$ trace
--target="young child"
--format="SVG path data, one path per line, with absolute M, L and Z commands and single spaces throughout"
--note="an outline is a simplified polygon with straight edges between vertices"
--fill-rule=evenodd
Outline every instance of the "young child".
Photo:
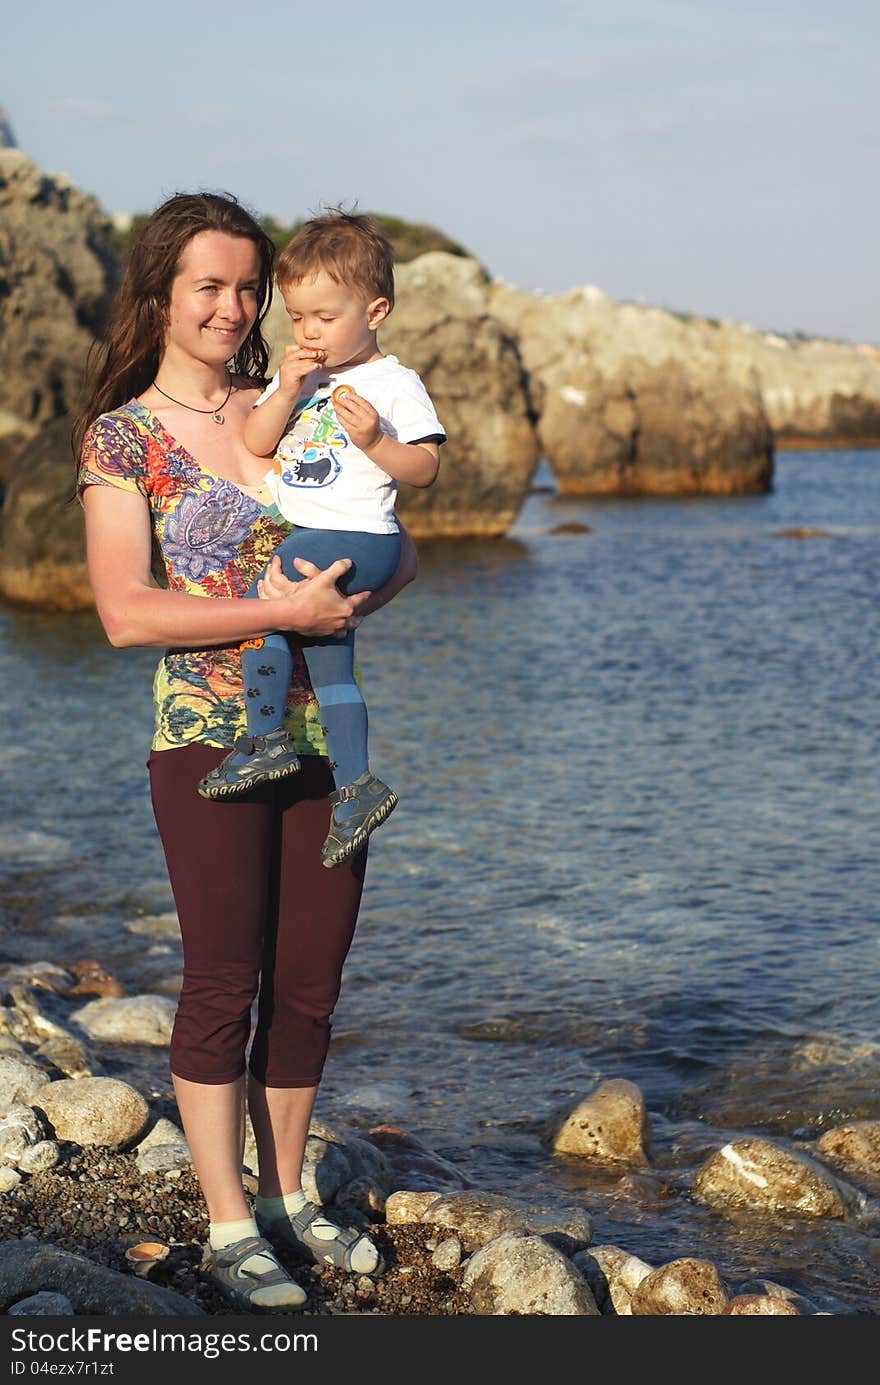
M 390 244 L 370 218 L 334 210 L 307 223 L 280 254 L 276 278 L 292 323 L 293 339 L 274 378 L 258 400 L 245 428 L 246 445 L 255 454 L 275 457 L 267 482 L 278 509 L 296 526 L 278 550 L 285 576 L 300 581 L 292 558 L 305 558 L 323 568 L 343 556 L 353 561 L 342 590 L 377 590 L 395 573 L 400 555 L 400 537 L 393 506 L 399 481 L 425 488 L 435 481 L 445 434 L 419 376 L 379 350 L 376 333 L 394 304 L 393 255 Z M 354 631 L 342 638 L 303 642 L 302 648 L 321 715 L 336 782 L 330 828 L 321 853 L 323 865 L 333 868 L 354 854 L 397 804 L 395 792 L 370 772 L 367 751 L 368 713 L 353 673 Z M 293 660 L 285 635 L 273 634 L 241 646 L 248 733 L 198 787 L 207 798 L 227 798 L 296 772 L 300 761 L 282 723 Z M 256 583 L 247 595 L 257 597 Z

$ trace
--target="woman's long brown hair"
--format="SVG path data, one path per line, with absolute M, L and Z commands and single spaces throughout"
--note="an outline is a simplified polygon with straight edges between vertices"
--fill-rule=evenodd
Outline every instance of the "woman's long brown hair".
M 175 194 L 160 206 L 143 226 L 132 247 L 123 280 L 114 300 L 105 331 L 89 352 L 82 406 L 75 416 L 72 439 L 77 462 L 88 427 L 102 413 L 115 409 L 150 386 L 160 363 L 172 285 L 185 245 L 202 231 L 214 230 L 253 241 L 259 256 L 258 314 L 252 329 L 233 360 L 235 373 L 264 378 L 270 354 L 260 328 L 271 303 L 275 246 L 248 211 L 232 195 L 211 193 Z

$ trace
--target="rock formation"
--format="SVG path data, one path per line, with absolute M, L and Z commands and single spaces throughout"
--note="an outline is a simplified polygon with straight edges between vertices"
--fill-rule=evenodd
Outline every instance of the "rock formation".
M 74 466 L 71 448 L 69 416 L 60 417 L 45 425 L 11 463 L 9 483 L 0 517 L 0 595 L 17 604 L 46 610 L 73 611 L 88 609 L 94 604 L 85 564 L 82 509 L 71 499 L 74 481 Z
M 109 239 L 110 223 L 93 202 L 63 178 L 42 173 L 24 153 L 9 147 L 0 149 L 0 453 L 0 486 L 7 480 L 11 460 L 44 423 L 70 410 L 76 401 L 88 349 L 104 321 L 118 273 L 118 261 Z
M 584 287 L 558 297 L 536 296 L 496 283 L 490 294 L 490 311 L 515 337 L 529 381 L 532 407 L 538 418 L 539 449 L 549 459 L 562 494 L 630 495 L 707 493 L 738 494 L 768 490 L 772 477 L 772 438 L 754 367 L 724 329 L 699 320 L 684 321 L 671 313 L 615 303 L 598 289 Z

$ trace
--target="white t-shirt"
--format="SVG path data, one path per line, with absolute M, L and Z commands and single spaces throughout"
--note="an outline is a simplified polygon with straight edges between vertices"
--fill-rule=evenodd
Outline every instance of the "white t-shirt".
M 399 528 L 393 511 L 398 483 L 351 442 L 336 417 L 330 393 L 344 382 L 372 404 L 378 413 L 383 432 L 402 443 L 446 438 L 429 396 L 417 373 L 402 365 L 394 355 L 346 369 L 313 372 L 305 380 L 275 455 L 273 467 L 266 479 L 280 512 L 290 521 L 303 527 L 392 534 Z M 277 372 L 254 407 L 274 393 L 279 384 Z

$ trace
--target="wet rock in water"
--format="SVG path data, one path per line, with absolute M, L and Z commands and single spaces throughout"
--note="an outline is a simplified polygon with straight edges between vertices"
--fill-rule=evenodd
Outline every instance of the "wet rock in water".
M 0 1053 L 0 1112 L 7 1112 L 16 1102 L 30 1105 L 42 1088 L 49 1084 L 50 1080 L 49 1074 L 25 1054 L 7 1053 Z
M 149 1118 L 149 1108 L 143 1097 L 130 1085 L 113 1078 L 97 1077 L 59 1080 L 40 1090 L 36 1102 L 51 1124 L 58 1139 L 71 1141 L 82 1146 L 106 1146 L 113 1149 L 119 1149 L 137 1140 L 146 1128 Z
M 551 528 L 549 532 L 554 535 L 574 535 L 585 534 L 593 532 L 591 527 L 579 522 L 565 522 L 556 525 Z
M 105 971 L 97 959 L 84 959 L 71 964 L 71 969 L 76 979 L 69 989 L 71 995 L 92 994 L 102 997 L 124 997 L 126 988 L 115 977 Z
M 732 1298 L 720 1311 L 722 1315 L 800 1315 L 799 1311 L 794 1304 L 786 1300 L 765 1295 L 742 1295 Z
M 781 529 L 775 532 L 775 536 L 781 538 L 794 538 L 798 539 L 813 538 L 823 538 L 830 537 L 829 531 L 822 529 L 802 526 Z
M 9 986 L 7 993 L 8 1006 L 3 1012 L 3 1029 L 24 1044 L 36 1045 L 53 1038 L 68 1038 L 68 1030 L 54 1020 L 34 993 L 34 987 L 18 984 Z
M 81 1255 L 31 1241 L 14 1240 L 0 1243 L 0 1311 L 6 1311 L 10 1305 L 39 1291 L 48 1291 L 64 1294 L 78 1314 L 112 1315 L 117 1314 L 203 1316 L 203 1309 L 181 1294 L 143 1279 L 116 1272 Z
M 601 1312 L 619 1315 L 632 1315 L 632 1297 L 639 1285 L 652 1271 L 652 1266 L 616 1246 L 606 1244 L 576 1253 L 572 1258 L 574 1264 L 587 1281 Z
M 824 1157 L 835 1162 L 848 1172 L 855 1174 L 866 1173 L 880 1177 L 880 1120 L 865 1120 L 846 1123 L 824 1133 L 817 1142 L 817 1149 Z
M 749 1208 L 755 1211 L 785 1213 L 808 1217 L 844 1218 L 848 1207 L 859 1204 L 855 1189 L 848 1190 L 826 1170 L 805 1155 L 789 1151 L 767 1140 L 756 1137 L 747 1137 L 728 1144 L 708 1158 L 697 1173 L 693 1192 L 697 1200 L 714 1207 L 736 1206 Z
M 599 1311 L 588 1285 L 569 1260 L 540 1237 L 507 1233 L 488 1242 L 471 1257 L 464 1272 L 463 1285 L 469 1294 L 475 1312 L 482 1315 L 572 1315 L 597 1316 Z
M 380 1125 L 369 1130 L 369 1138 L 383 1153 L 392 1168 L 391 1188 L 418 1191 L 474 1188 L 474 1181 L 450 1161 L 437 1153 L 418 1137 L 400 1128 L 389 1125 Z
M 695 1258 L 682 1258 L 659 1267 L 642 1278 L 632 1295 L 631 1308 L 632 1315 L 716 1315 L 721 1313 L 728 1301 L 728 1293 L 714 1265 L 707 1261 Z
M 806 1296 L 786 1286 L 765 1278 L 753 1278 L 736 1285 L 736 1297 L 760 1296 L 780 1299 L 793 1305 L 796 1309 L 799 1315 L 813 1315 L 818 1311 L 815 1303 Z
M 46 1291 L 42 1291 L 13 1303 L 7 1310 L 7 1316 L 70 1316 L 75 1315 L 75 1311 L 70 1301 L 64 1294 Z
M 0 966 L 0 990 L 6 991 L 10 987 L 20 985 L 44 988 L 54 992 L 63 994 L 67 992 L 73 980 L 71 973 L 61 967 L 47 961 Z
M 174 1000 L 163 995 L 143 994 L 124 998 L 108 996 L 91 1002 L 72 1013 L 71 1020 L 80 1025 L 90 1038 L 120 1043 L 130 1043 L 154 1046 L 169 1045 L 177 1006 Z
M 624 1079 L 612 1079 L 602 1083 L 592 1094 L 581 1101 L 572 1109 L 568 1107 L 556 1112 L 544 1125 L 543 1140 L 555 1153 L 576 1155 L 603 1164 L 647 1165 L 648 1128 L 642 1093 L 636 1085 Z
M 463 1256 L 463 1247 L 461 1241 L 457 1236 L 445 1238 L 434 1250 L 431 1259 L 434 1266 L 441 1270 L 448 1270 L 456 1267 L 461 1263 Z
M 561 1242 L 566 1253 L 588 1246 L 592 1233 L 591 1217 L 582 1209 L 553 1209 L 520 1203 L 497 1194 L 464 1191 L 444 1195 L 430 1205 L 422 1218 L 432 1225 L 444 1227 L 455 1232 L 469 1252 L 506 1233 L 542 1237 Z
M 81 1043 L 72 1035 L 64 1034 L 50 1037 L 41 1043 L 35 1051 L 37 1055 L 66 1077 L 75 1078 L 100 1075 L 100 1067 L 90 1057 Z
M 431 1220 L 425 1216 L 429 1208 L 440 1199 L 441 1195 L 438 1191 L 421 1191 L 399 1190 L 387 1197 L 385 1210 L 386 1220 L 389 1225 L 399 1225 L 420 1222 L 424 1219 Z

